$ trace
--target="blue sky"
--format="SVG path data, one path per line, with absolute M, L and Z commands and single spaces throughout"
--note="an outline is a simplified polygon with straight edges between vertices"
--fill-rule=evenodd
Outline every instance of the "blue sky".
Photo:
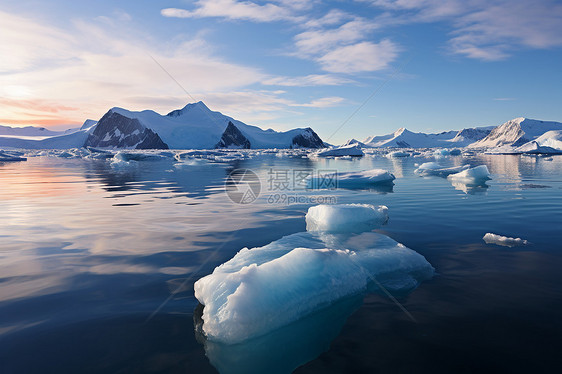
M 562 121 L 562 3 L 550 0 L 376 0 L 330 1 L 277 0 L 263 1 L 208 0 L 190 1 L 53 1 L 3 0 L 0 9 L 0 124 L 70 127 L 88 118 L 98 119 L 111 107 L 118 106 L 133 110 L 153 109 L 163 114 L 194 100 L 202 100 L 210 107 L 248 123 L 279 130 L 307 126 L 313 127 L 322 138 L 337 143 L 353 137 L 362 139 L 370 135 L 389 133 L 402 126 L 415 131 L 441 131 L 481 125 L 496 125 L 519 116 Z M 162 65 L 192 97 L 187 95 L 158 65 Z M 360 109 L 340 130 L 336 131 L 362 104 Z

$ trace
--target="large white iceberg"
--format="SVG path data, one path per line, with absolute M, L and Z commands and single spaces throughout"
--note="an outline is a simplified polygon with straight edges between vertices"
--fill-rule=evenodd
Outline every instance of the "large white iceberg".
M 537 154 L 562 154 L 562 130 L 551 130 L 553 131 L 548 131 L 543 134 L 536 139 L 528 142 L 515 149 L 512 153 Z
M 339 232 L 361 232 L 370 230 L 387 222 L 388 218 L 388 208 L 385 206 L 375 206 L 368 204 L 342 204 L 340 205 L 320 205 L 309 208 L 305 218 L 307 226 L 307 231 L 318 231 L 338 233 Z
M 212 274 L 202 278 L 195 283 L 195 296 L 204 306 L 202 316 L 203 324 L 202 329 L 208 340 L 230 344 L 239 343 L 265 334 L 291 323 L 332 304 L 345 297 L 365 292 L 373 283 L 395 292 L 409 291 L 433 275 L 434 269 L 421 255 L 396 242 L 387 236 L 372 232 L 365 232 L 360 234 L 316 232 L 304 232 L 284 237 L 263 247 L 250 249 L 244 248 L 230 260 L 215 269 Z M 365 206 L 357 206 L 358 215 L 364 214 Z M 353 209 L 348 206 L 341 209 Z

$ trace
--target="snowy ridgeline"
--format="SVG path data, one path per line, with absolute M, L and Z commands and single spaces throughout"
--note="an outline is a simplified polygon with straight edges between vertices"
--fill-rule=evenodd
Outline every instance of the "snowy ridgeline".
M 256 126 L 251 126 L 215 111 L 211 111 L 203 102 L 197 102 L 163 115 L 151 110 L 137 112 L 115 107 L 111 109 L 98 121 L 87 120 L 82 127 L 63 133 L 50 131 L 40 128 L 30 128 L 20 129 L 8 127 L 0 128 L 0 147 L 6 147 L 32 149 L 67 149 L 85 147 L 124 149 L 206 149 L 225 148 L 258 149 L 281 148 L 325 148 L 324 143 L 311 128 L 300 128 L 278 133 L 272 129 L 264 130 Z
M 463 129 L 459 131 L 448 131 L 440 133 L 417 133 L 401 128 L 390 134 L 379 136 L 371 136 L 362 141 L 352 139 L 346 142 L 343 146 L 326 151 L 320 156 L 341 156 L 343 152 L 354 147 L 364 151 L 373 148 L 395 148 L 410 149 L 410 151 L 397 151 L 390 157 L 407 157 L 415 153 L 414 149 L 427 148 L 439 148 L 454 151 L 450 155 L 461 154 L 460 148 L 467 148 L 490 153 L 529 154 L 562 154 L 562 123 L 558 122 L 535 120 L 521 117 L 509 121 L 496 127 L 492 126 Z
M 407 157 L 415 155 L 421 149 L 437 148 L 441 155 L 458 155 L 471 149 L 479 152 L 519 154 L 562 154 L 562 123 L 521 118 L 516 118 L 498 126 L 477 127 L 439 133 L 417 133 L 401 128 L 391 134 L 369 137 L 362 141 L 351 139 L 341 146 L 329 146 L 310 128 L 299 128 L 279 133 L 271 129 L 266 130 L 249 125 L 210 109 L 202 102 L 197 102 L 163 115 L 151 110 L 137 112 L 115 107 L 111 109 L 98 121 L 86 120 L 81 127 L 63 131 L 53 131 L 38 127 L 15 128 L 7 126 L 0 126 L 0 147 L 31 149 L 67 149 L 85 147 L 120 149 L 265 149 L 277 148 L 282 149 L 304 148 L 321 149 L 315 157 L 361 157 L 375 149 L 391 149 L 390 157 Z
M 322 205 L 310 208 L 306 216 L 307 231 L 287 236 L 262 247 L 242 249 L 230 260 L 214 269 L 212 274 L 202 278 L 195 283 L 195 297 L 204 305 L 202 330 L 207 339 L 228 344 L 235 344 L 266 334 L 283 326 L 292 323 L 345 298 L 369 291 L 380 291 L 382 287 L 394 293 L 408 292 L 414 289 L 423 281 L 433 277 L 434 268 L 419 254 L 386 236 L 370 231 L 388 220 L 388 208 L 361 204 L 329 206 Z

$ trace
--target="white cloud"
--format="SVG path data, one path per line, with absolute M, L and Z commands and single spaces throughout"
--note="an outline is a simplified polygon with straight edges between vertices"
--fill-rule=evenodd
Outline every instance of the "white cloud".
M 314 61 L 325 71 L 346 73 L 350 74 L 383 69 L 396 58 L 399 49 L 397 45 L 387 40 L 379 43 L 370 40 L 370 33 L 381 27 L 382 23 L 359 17 L 338 9 L 331 9 L 321 17 L 312 17 L 310 10 L 317 3 L 303 0 L 276 0 L 277 5 L 270 2 L 262 5 L 247 1 L 223 0 L 201 0 L 196 2 L 194 10 L 168 8 L 161 11 L 162 15 L 169 17 L 191 18 L 196 17 L 221 17 L 233 20 L 248 20 L 256 22 L 268 22 L 286 20 L 297 23 L 300 28 L 305 30 L 294 36 L 295 50 L 285 54 L 291 56 Z M 320 80 L 312 81 L 299 76 L 291 79 L 277 79 L 270 79 L 264 84 L 274 83 L 287 86 L 324 84 Z M 351 52 L 355 62 L 343 55 L 347 51 Z
M 318 59 L 324 70 L 336 73 L 354 73 L 380 70 L 386 68 L 390 62 L 394 61 L 398 55 L 400 48 L 395 44 L 389 40 L 385 39 L 379 43 L 375 43 L 366 41 L 350 45 L 337 48 L 325 54 Z
M 321 17 L 318 22 L 309 21 L 307 25 L 309 29 L 295 36 L 295 45 L 297 50 L 293 55 L 303 58 L 311 59 L 319 64 L 322 69 L 329 72 L 350 74 L 380 70 L 385 68 L 397 58 L 400 48 L 397 44 L 387 39 L 377 42 L 372 41 L 369 34 L 381 26 L 376 22 L 355 16 L 353 19 L 335 27 L 329 27 L 345 18 L 345 14 L 337 12 Z
M 228 115 L 242 120 L 247 123 L 260 125 L 260 121 L 267 121 L 278 120 L 291 113 L 297 115 L 302 114 L 293 110 L 300 108 L 317 108 L 319 109 L 341 105 L 345 102 L 345 99 L 340 97 L 328 97 L 313 99 L 307 102 L 301 102 L 288 98 L 285 91 L 280 90 L 272 91 L 267 90 L 251 91 L 247 90 L 245 91 L 217 92 L 205 95 L 205 102 L 211 107 Z M 292 128 L 286 124 L 283 128 L 286 129 Z
M 297 18 L 289 8 L 284 6 L 280 6 L 270 3 L 264 5 L 260 5 L 249 1 L 221 0 L 200 0 L 196 2 L 196 8 L 192 10 L 173 8 L 162 9 L 161 14 L 166 17 L 187 18 L 218 17 L 222 17 L 234 20 L 247 20 L 259 22 L 267 22 L 283 20 L 296 20 Z M 293 7 L 298 6 L 299 1 L 293 1 Z
M 98 119 L 111 107 L 118 106 L 134 110 L 153 109 L 163 114 L 183 106 L 192 99 L 157 65 L 161 64 L 196 100 L 204 100 L 210 107 L 247 122 L 282 118 L 286 113 L 295 114 L 295 108 L 324 108 L 341 104 L 345 99 L 338 97 L 313 97 L 306 101 L 293 100 L 284 90 L 249 90 L 249 86 L 259 84 L 290 87 L 346 84 L 351 81 L 338 76 L 321 74 L 298 77 L 282 77 L 266 74 L 258 69 L 228 62 L 217 56 L 213 48 L 198 34 L 179 43 L 160 44 L 134 27 L 134 22 L 125 24 L 105 17 L 89 21 L 79 20 L 71 22 L 68 31 L 29 18 L 0 13 L 4 22 L 0 27 L 0 45 L 3 52 L 8 51 L 13 58 L 1 60 L 0 91 L 0 123 L 16 125 L 67 125 L 80 123 L 87 118 Z
M 289 87 L 323 86 L 330 86 L 347 84 L 356 83 L 352 80 L 334 75 L 320 74 L 315 74 L 311 75 L 294 77 L 274 77 L 268 78 L 261 82 L 262 84 L 267 85 L 273 85 Z
M 213 54 L 212 49 L 204 40 L 197 36 L 178 44 L 163 45 L 150 42 L 151 38 L 138 30 L 113 26 L 104 21 L 76 21 L 68 31 L 47 25 L 40 20 L 0 13 L 0 47 L 2 58 L 0 62 L 0 87 L 10 87 L 1 91 L 5 100 L 12 99 L 12 105 L 1 105 L 0 110 L 0 122 L 18 124 L 26 123 L 51 125 L 57 122 L 63 124 L 82 122 L 85 118 L 98 118 L 112 106 L 123 106 L 132 109 L 145 109 L 146 98 L 152 98 L 155 110 L 168 111 L 178 104 L 170 95 L 183 99 L 183 106 L 189 99 L 170 77 L 152 60 L 151 55 L 189 92 L 196 92 L 201 95 L 210 92 L 235 89 L 259 82 L 266 77 L 260 70 L 228 62 Z M 21 105 L 13 104 L 15 99 L 19 100 Z M 144 101 L 139 101 L 138 97 L 145 97 Z
M 452 26 L 452 36 L 448 43 L 450 50 L 454 53 L 481 60 L 492 61 L 506 59 L 517 50 L 522 48 L 543 49 L 558 47 L 562 46 L 562 3 L 552 0 L 388 0 L 359 0 L 368 2 L 391 12 L 397 23 L 404 24 L 408 23 L 446 21 Z
M 364 19 L 357 18 L 338 27 L 330 29 L 323 28 L 310 30 L 303 32 L 295 36 L 295 44 L 300 54 L 309 55 L 324 51 L 331 50 L 334 46 L 338 46 L 344 44 L 349 44 L 366 38 L 368 32 L 376 28 L 377 25 Z

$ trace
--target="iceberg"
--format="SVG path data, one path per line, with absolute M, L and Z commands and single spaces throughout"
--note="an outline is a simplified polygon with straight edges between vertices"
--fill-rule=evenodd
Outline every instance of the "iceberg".
M 451 174 L 455 174 L 470 168 L 469 164 L 460 166 L 445 168 L 439 164 L 435 162 L 427 162 L 429 163 L 424 163 L 417 168 L 414 172 L 423 176 L 429 176 L 431 175 L 435 176 L 446 177 Z
M 334 157 L 345 156 L 360 157 L 364 156 L 364 153 L 358 145 L 347 145 L 349 146 L 344 146 L 330 149 L 316 153 L 315 155 L 319 157 Z
M 512 153 L 519 154 L 519 153 L 526 154 L 562 154 L 562 130 L 555 130 L 546 132 L 535 140 L 532 140 L 514 149 Z
M 13 153 L 11 153 L 0 151 L 0 162 L 10 162 L 21 161 L 25 161 L 28 159 L 26 158 L 21 156 Z
M 316 230 L 289 235 L 262 247 L 242 249 L 230 260 L 214 269 L 213 273 L 198 280 L 194 286 L 196 297 L 204 307 L 201 317 L 203 324 L 201 329 L 207 340 L 224 344 L 237 344 L 265 335 L 284 326 L 292 324 L 345 298 L 383 287 L 394 292 L 409 292 L 421 282 L 432 277 L 435 271 L 424 257 L 384 235 L 373 232 L 357 233 L 359 227 L 367 231 L 386 220 L 386 207 L 372 207 L 352 204 L 343 206 L 333 206 L 330 211 L 325 207 L 312 207 L 306 223 L 314 221 L 308 230 Z M 335 228 L 338 213 L 349 218 L 353 217 L 355 224 Z
M 475 184 L 482 183 L 486 181 L 491 179 L 490 174 L 486 165 L 482 165 L 470 168 L 460 172 L 452 174 L 447 177 L 456 182 L 460 182 L 466 184 L 471 184 L 471 183 Z
M 387 154 L 387 157 L 392 158 L 409 157 L 412 155 L 408 152 L 402 151 L 394 151 Z
M 502 246 L 512 247 L 517 246 L 523 246 L 529 244 L 529 241 L 519 238 L 515 238 L 503 236 L 496 234 L 490 233 L 486 233 L 483 238 L 486 244 L 494 244 Z
M 338 233 L 339 232 L 361 232 L 370 230 L 377 226 L 384 224 L 388 221 L 388 208 L 385 206 L 375 206 L 368 204 L 342 204 L 340 205 L 320 205 L 309 208 L 305 218 L 306 220 L 307 230 L 312 232 L 317 231 Z
M 320 176 L 311 176 L 307 177 L 307 187 L 311 189 L 320 189 L 324 185 L 326 185 L 326 181 L 333 181 L 333 183 L 329 184 L 329 187 L 346 188 L 350 189 L 357 188 L 367 188 L 374 185 L 393 185 L 393 180 L 396 179 L 394 175 L 388 171 L 381 169 L 373 169 L 369 170 L 352 172 L 341 172 L 325 174 Z

